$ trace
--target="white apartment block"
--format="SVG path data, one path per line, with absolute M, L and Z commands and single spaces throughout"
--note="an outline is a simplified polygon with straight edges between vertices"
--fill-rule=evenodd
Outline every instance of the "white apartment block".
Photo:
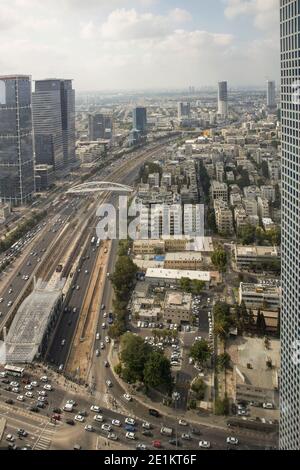
M 258 205 L 256 199 L 252 198 L 243 198 L 242 202 L 246 212 L 248 216 L 257 216 L 258 214 Z
M 264 218 L 269 218 L 270 216 L 270 211 L 269 202 L 268 200 L 261 197 L 258 197 L 257 201 L 258 205 L 258 213 L 259 217 Z

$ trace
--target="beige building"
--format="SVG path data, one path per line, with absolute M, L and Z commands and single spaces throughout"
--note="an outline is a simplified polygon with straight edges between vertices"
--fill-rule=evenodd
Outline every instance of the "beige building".
M 218 181 L 213 181 L 211 187 L 211 196 L 213 201 L 221 200 L 227 203 L 228 201 L 228 187 L 226 183 L 222 183 Z
M 170 291 L 166 293 L 164 304 L 164 311 L 163 316 L 165 321 L 169 323 L 179 325 L 183 323 L 190 323 L 191 319 L 192 303 L 192 295 L 187 293 Z
M 10 214 L 10 206 L 8 204 L 4 204 L 0 203 L 0 220 L 1 220 L 5 221 L 9 216 Z
M 238 269 L 245 269 L 250 267 L 256 265 L 266 262 L 275 261 L 280 261 L 280 249 L 277 247 L 249 246 L 235 245 L 234 249 L 235 261 Z
M 268 369 L 266 365 L 264 370 L 259 371 L 237 365 L 234 369 L 235 389 L 235 397 L 236 401 L 257 402 L 261 404 L 266 402 L 275 404 L 278 391 L 278 373 L 276 369 Z
M 200 270 L 203 266 L 205 260 L 201 253 L 193 252 L 179 252 L 177 253 L 170 253 L 166 255 L 164 264 L 164 268 L 167 269 Z
M 273 286 L 260 284 L 241 283 L 239 290 L 239 303 L 244 302 L 247 308 L 252 309 L 266 309 L 275 311 L 280 308 L 281 300 L 281 288 L 277 286 Z
M 228 204 L 221 200 L 219 201 L 215 201 L 215 211 L 216 223 L 218 230 L 219 233 L 224 234 L 232 234 L 233 232 L 233 215 L 231 210 L 228 205 Z

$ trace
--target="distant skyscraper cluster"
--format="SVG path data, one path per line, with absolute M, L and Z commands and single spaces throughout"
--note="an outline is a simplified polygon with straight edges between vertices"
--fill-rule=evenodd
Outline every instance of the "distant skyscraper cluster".
M 191 107 L 190 102 L 179 102 L 178 105 L 178 119 L 180 120 L 185 119 L 189 119 L 191 114 Z
M 31 77 L 18 75 L 16 76 L 0 76 L 0 199 L 15 205 L 24 204 L 31 199 L 35 191 L 35 166 L 44 165 L 51 166 L 55 172 L 56 177 L 61 177 L 76 165 L 75 142 L 75 94 L 71 80 L 51 79 L 36 81 L 34 94 L 31 88 Z
M 227 81 L 220 81 L 218 85 L 218 113 L 222 118 L 226 118 L 228 114 L 228 88 Z

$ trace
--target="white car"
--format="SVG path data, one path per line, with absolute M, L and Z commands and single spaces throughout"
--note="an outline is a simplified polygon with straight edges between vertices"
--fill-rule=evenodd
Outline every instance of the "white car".
M 125 420 L 125 424 L 132 426 L 135 426 L 135 420 L 132 418 L 126 418 Z
M 103 416 L 98 414 L 96 415 L 95 415 L 93 419 L 98 422 L 103 422 L 104 420 Z
M 111 425 L 110 425 L 106 423 L 102 425 L 101 428 L 102 430 L 107 432 L 111 432 Z
M 184 419 L 180 419 L 179 421 L 179 425 L 182 426 L 186 426 L 184 427 L 188 426 L 188 424 Z
M 151 428 L 151 424 L 148 422 L 143 422 L 142 424 L 142 428 L 148 430 L 152 429 Z
M 113 441 L 117 441 L 118 439 L 117 435 L 114 433 L 109 433 L 107 437 L 108 439 Z
M 86 425 L 84 429 L 89 432 L 93 432 L 94 430 L 94 428 L 90 425 Z
M 131 440 L 135 440 L 136 438 L 135 433 L 131 432 L 127 432 L 125 436 L 127 439 Z
M 264 409 L 268 409 L 270 410 L 274 409 L 274 407 L 273 403 L 263 403 L 263 407 Z
M 27 385 L 25 385 L 24 389 L 25 387 L 25 390 L 31 391 L 33 388 L 31 384 Z
M 227 437 L 226 442 L 228 444 L 233 445 L 237 445 L 239 444 L 239 440 L 237 438 L 233 437 Z
M 82 423 L 86 420 L 85 419 L 84 417 L 80 415 L 76 415 L 74 419 L 76 419 L 74 420 Z
M 107 318 L 107 312 L 104 312 L 103 317 L 103 318 Z
M 100 340 L 100 333 L 96 333 L 96 340 Z
M 17 400 L 21 402 L 24 402 L 25 400 L 24 396 L 23 395 L 19 395 L 18 397 L 17 395 Z
M 38 395 L 46 397 L 47 395 L 46 391 L 42 390 L 43 391 L 38 391 Z
M 120 427 L 121 426 L 121 422 L 119 420 L 115 419 L 112 420 L 112 425 L 115 426 Z
M 48 377 L 46 376 L 42 376 L 40 379 L 40 381 L 45 383 L 48 382 Z
M 51 385 L 49 384 L 45 384 L 47 385 L 44 385 L 43 389 L 44 387 L 44 390 L 51 391 L 53 390 Z
M 27 391 L 25 394 L 25 396 L 29 398 L 33 398 L 34 394 L 33 396 L 33 392 Z
M 92 411 L 98 413 L 102 412 L 101 411 L 100 407 L 95 405 L 92 405 L 90 409 Z
M 199 447 L 205 449 L 210 449 L 211 447 L 211 445 L 209 441 L 200 441 L 199 443 Z
M 109 379 L 108 381 L 107 379 L 106 384 L 108 388 L 112 388 L 113 385 L 111 381 Z
M 106 323 L 102 323 L 102 329 L 106 329 Z
M 110 339 L 107 335 L 105 338 L 105 341 L 108 345 L 110 343 Z
M 6 440 L 10 442 L 14 442 L 15 441 L 15 437 L 11 434 L 9 434 L 6 436 Z
M 10 386 L 16 388 L 17 388 L 19 387 L 19 383 L 14 381 L 12 381 L 11 383 L 10 381 Z
M 123 396 L 125 400 L 129 402 L 132 401 L 132 397 L 128 394 L 124 394 Z
M 20 391 L 21 390 L 17 387 L 13 387 L 15 388 L 12 388 L 12 392 L 18 394 Z

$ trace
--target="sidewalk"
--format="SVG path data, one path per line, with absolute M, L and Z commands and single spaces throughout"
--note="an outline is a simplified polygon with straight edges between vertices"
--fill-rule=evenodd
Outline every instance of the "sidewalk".
M 147 396 L 140 394 L 135 391 L 133 392 L 128 384 L 127 384 L 115 373 L 114 368 L 118 363 L 118 356 L 117 352 L 113 350 L 114 342 L 110 349 L 108 359 L 111 366 L 111 370 L 113 374 L 115 379 L 119 384 L 123 388 L 124 392 L 134 396 L 134 399 L 144 407 L 149 408 L 155 407 L 162 414 L 170 418 L 174 419 L 174 410 L 171 409 L 159 403 L 153 403 Z M 205 426 L 211 428 L 223 430 L 227 430 L 226 418 L 212 415 L 205 417 L 200 417 L 196 415 L 194 411 L 188 411 L 181 417 L 189 421 L 190 424 L 197 425 Z

